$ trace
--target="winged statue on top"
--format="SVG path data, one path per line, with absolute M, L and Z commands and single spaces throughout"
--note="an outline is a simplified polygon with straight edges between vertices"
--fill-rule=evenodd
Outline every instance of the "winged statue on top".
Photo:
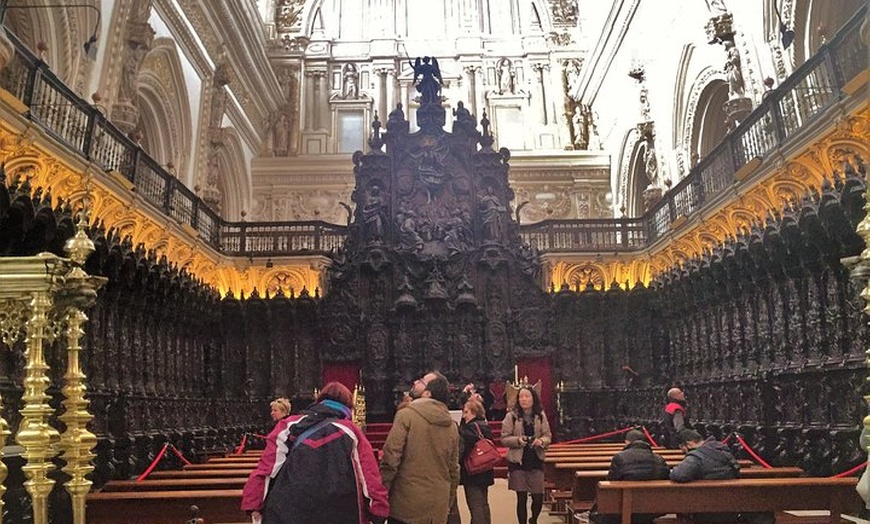
M 434 57 L 424 56 L 426 57 L 417 57 L 411 65 L 414 72 L 413 82 L 421 96 L 420 104 L 440 102 L 440 91 L 443 81 L 437 59 Z

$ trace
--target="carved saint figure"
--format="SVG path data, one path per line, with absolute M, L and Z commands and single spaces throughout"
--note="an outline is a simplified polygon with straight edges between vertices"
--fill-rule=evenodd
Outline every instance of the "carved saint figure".
M 507 58 L 502 58 L 499 62 L 497 68 L 498 83 L 499 89 L 499 94 L 513 94 L 515 91 L 515 74 L 513 70 L 511 61 Z
M 356 66 L 353 64 L 345 64 L 343 71 L 343 75 L 342 98 L 347 99 L 355 99 L 359 97 L 359 88 L 358 77 L 359 75 Z
M 440 97 L 439 93 L 443 82 L 438 63 L 436 58 L 427 56 L 422 58 L 418 57 L 412 65 L 414 73 L 413 81 L 417 90 L 421 95 L 421 103 L 434 102 L 440 102 Z
M 485 195 L 480 200 L 479 205 L 481 217 L 484 228 L 483 227 L 484 238 L 490 240 L 497 240 L 500 238 L 503 226 L 503 214 L 506 210 L 498 198 L 494 193 L 492 187 L 487 187 Z
M 417 231 L 416 213 L 412 210 L 403 210 L 396 216 L 399 223 L 400 238 L 402 245 L 409 249 L 418 250 L 423 249 L 424 241 Z
M 725 41 L 725 45 L 727 52 L 727 60 L 725 65 L 724 72 L 728 80 L 730 98 L 736 98 L 744 96 L 744 83 L 741 66 L 739 52 L 733 41 Z
M 384 215 L 384 202 L 380 192 L 380 187 L 377 185 L 373 185 L 370 190 L 362 209 L 365 236 L 369 240 L 379 240 L 383 238 Z
M 289 131 L 289 120 L 284 112 L 278 114 L 275 119 L 273 131 L 273 148 L 275 156 L 286 156 L 287 152 Z
M 135 100 L 137 89 L 137 83 L 140 66 L 143 58 L 149 49 L 139 45 L 128 49 L 122 67 L 122 72 L 121 81 L 118 92 L 118 100 L 121 101 L 131 102 Z
M 581 104 L 577 104 L 574 109 L 572 120 L 574 135 L 574 147 L 578 150 L 584 150 L 588 148 L 589 144 L 589 113 L 587 108 Z

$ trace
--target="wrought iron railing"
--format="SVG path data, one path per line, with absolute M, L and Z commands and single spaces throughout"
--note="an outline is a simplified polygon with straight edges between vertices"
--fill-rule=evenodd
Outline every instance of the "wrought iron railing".
M 735 183 L 735 175 L 743 166 L 783 145 L 843 97 L 842 88 L 866 67 L 867 45 L 861 38 L 860 27 L 866 11 L 864 6 L 839 32 L 835 38 L 799 68 L 775 90 L 769 93 L 751 114 L 642 217 L 629 219 L 551 220 L 519 227 L 522 238 L 543 252 L 641 251 L 662 238 L 679 218 L 692 216 Z M 28 116 L 65 145 L 107 171 L 116 171 L 133 184 L 136 192 L 162 213 L 191 228 L 214 249 L 230 255 L 269 256 L 325 253 L 343 244 L 347 227 L 318 221 L 302 222 L 225 222 L 199 198 L 111 123 L 99 109 L 87 103 L 61 82 L 51 70 L 19 40 L 7 31 L 16 49 L 15 59 L 0 74 L 0 86 L 19 98 L 29 109 Z

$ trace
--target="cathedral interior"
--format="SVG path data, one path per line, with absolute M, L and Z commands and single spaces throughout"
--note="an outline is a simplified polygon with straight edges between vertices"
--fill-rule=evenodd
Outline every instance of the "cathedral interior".
M 688 393 L 694 427 L 719 439 L 735 431 L 772 465 L 796 465 L 818 477 L 839 473 L 868 458 L 859 441 L 865 414 L 870 219 L 865 218 L 870 129 L 867 7 L 862 0 L 668 0 L 666 10 L 658 0 L 97 0 L 3 0 L 0 4 L 0 280 L 0 382 L 4 507 L 9 522 L 70 522 L 63 483 L 86 475 L 96 485 L 141 474 L 168 443 L 190 458 L 232 448 L 248 434 L 263 432 L 269 400 L 284 395 L 300 410 L 329 379 L 364 391 L 367 422 L 390 422 L 402 393 L 419 373 L 438 368 L 458 388 L 471 381 L 500 394 L 507 382 L 541 382 L 542 401 L 562 441 L 640 424 L 656 432 L 665 390 L 678 385 Z

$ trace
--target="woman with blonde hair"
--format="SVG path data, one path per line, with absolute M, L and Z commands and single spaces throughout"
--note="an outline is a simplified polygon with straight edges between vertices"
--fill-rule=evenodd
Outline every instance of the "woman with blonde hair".
M 494 471 L 490 470 L 475 474 L 470 474 L 465 467 L 464 460 L 468 453 L 472 451 L 477 441 L 482 438 L 492 439 L 492 431 L 485 417 L 485 410 L 482 402 L 475 398 L 481 396 L 475 393 L 464 405 L 459 429 L 460 437 L 460 483 L 464 489 L 467 503 L 471 517 L 471 524 L 491 524 L 491 514 L 488 502 L 488 487 L 494 484 Z
M 281 397 L 274 400 L 270 403 L 271 413 L 271 417 L 274 422 L 276 422 L 290 415 L 291 405 L 290 400 L 284 397 Z

